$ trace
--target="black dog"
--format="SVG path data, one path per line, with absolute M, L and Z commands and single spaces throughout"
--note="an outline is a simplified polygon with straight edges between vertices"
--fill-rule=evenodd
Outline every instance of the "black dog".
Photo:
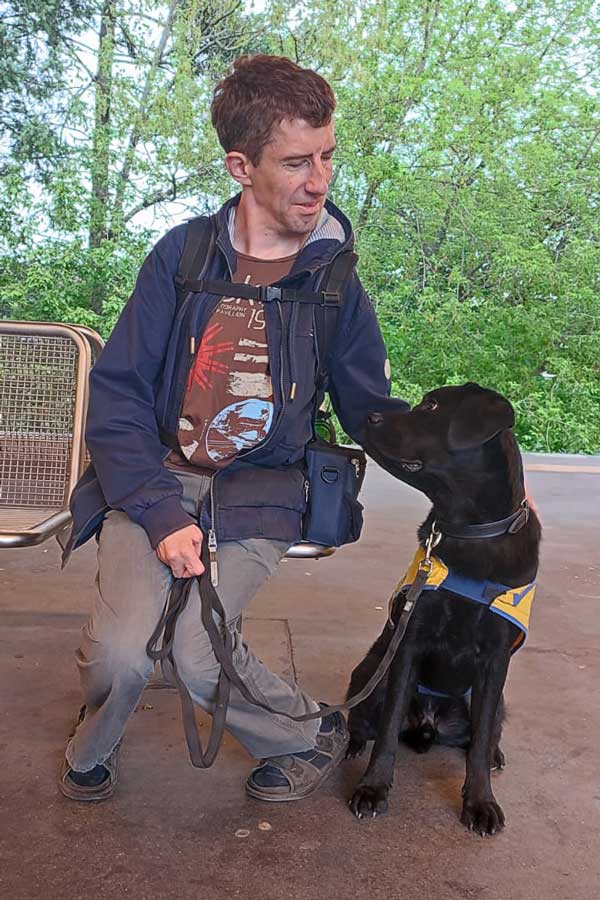
M 505 765 L 500 743 L 504 713 L 503 690 L 511 654 L 527 633 L 512 618 L 510 602 L 530 604 L 537 570 L 541 528 L 538 518 L 526 503 L 520 452 L 513 433 L 514 410 L 507 400 L 497 393 L 473 384 L 441 388 L 428 393 L 418 406 L 405 413 L 371 413 L 368 431 L 368 452 L 393 475 L 425 493 L 434 505 L 418 532 L 421 549 L 433 533 L 439 542 L 431 552 L 438 567 L 451 573 L 446 587 L 423 591 L 386 678 L 368 699 L 351 711 L 349 719 L 350 733 L 349 757 L 361 753 L 369 739 L 376 739 L 369 765 L 349 804 L 356 817 L 373 816 L 386 811 L 399 735 L 419 752 L 425 752 L 434 741 L 468 749 L 461 822 L 480 834 L 493 834 L 504 826 L 504 815 L 492 792 L 489 768 Z M 399 590 L 390 621 L 363 661 L 353 671 L 347 695 L 355 694 L 366 684 L 385 652 L 402 609 L 405 593 Z M 508 617 L 488 607 L 492 601 L 500 606 L 508 597 Z M 463 584 L 475 593 L 463 593 Z

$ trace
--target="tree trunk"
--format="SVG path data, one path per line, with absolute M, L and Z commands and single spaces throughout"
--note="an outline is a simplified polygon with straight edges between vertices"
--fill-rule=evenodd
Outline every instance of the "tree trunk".
M 116 15 L 115 0 L 104 0 L 102 10 L 99 37 L 99 43 L 95 84 L 95 108 L 94 129 L 92 143 L 91 180 L 92 192 L 89 219 L 89 245 L 91 249 L 99 247 L 106 238 L 108 229 L 110 144 L 111 132 L 111 99 Z
M 139 107 L 133 122 L 116 187 L 113 215 L 115 225 L 120 226 L 124 225 L 123 210 L 126 189 L 130 176 L 131 167 L 144 124 L 148 114 L 151 91 L 156 74 L 162 62 L 167 44 L 173 29 L 176 11 L 180 0 L 170 0 L 166 22 L 164 26 L 149 69 L 147 73 L 139 103 Z

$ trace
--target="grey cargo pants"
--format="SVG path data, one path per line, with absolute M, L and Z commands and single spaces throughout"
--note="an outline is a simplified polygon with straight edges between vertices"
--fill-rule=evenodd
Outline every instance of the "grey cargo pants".
M 67 746 L 66 759 L 73 770 L 84 772 L 103 762 L 117 745 L 153 671 L 153 664 L 146 653 L 146 644 L 161 615 L 173 578 L 170 568 L 161 562 L 150 544 L 145 531 L 121 511 L 111 510 L 105 519 L 98 546 L 97 596 L 89 619 L 82 631 L 81 643 L 76 656 L 87 714 Z M 289 684 L 270 671 L 247 646 L 238 630 L 241 614 L 272 573 L 288 548 L 285 542 L 260 539 L 222 542 L 218 547 L 219 595 L 235 640 L 234 663 L 239 674 L 254 693 L 275 708 L 296 715 L 318 711 L 318 704 L 294 684 Z M 261 758 L 314 748 L 319 719 L 300 724 L 247 703 L 234 687 L 227 715 L 227 728 L 253 756 Z M 211 712 L 220 668 L 201 620 L 199 593 L 195 582 L 188 605 L 177 622 L 174 649 L 178 670 L 195 702 Z M 193 515 L 210 482 L 206 477 L 192 473 L 176 472 L 183 486 L 182 504 Z

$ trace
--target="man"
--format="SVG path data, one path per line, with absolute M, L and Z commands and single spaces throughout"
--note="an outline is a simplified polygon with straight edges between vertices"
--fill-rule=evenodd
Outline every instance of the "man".
M 188 225 L 172 229 L 147 256 L 133 293 L 92 373 L 86 439 L 93 461 L 72 495 L 73 529 L 64 557 L 99 530 L 97 600 L 77 655 L 85 703 L 77 729 L 68 744 L 60 784 L 66 797 L 81 800 L 105 800 L 115 789 L 119 740 L 153 669 L 145 647 L 159 619 L 173 578 L 200 575 L 203 531 L 209 533 L 215 568 L 213 575 L 235 645 L 234 663 L 243 681 L 274 708 L 295 716 L 319 711 L 319 704 L 296 686 L 285 683 L 256 658 L 236 628 L 244 609 L 292 544 L 301 539 L 301 521 L 306 502 L 302 462 L 305 445 L 312 437 L 318 352 L 311 305 L 246 299 L 190 292 L 178 306 L 175 283 Z M 280 57 L 258 56 L 237 60 L 231 74 L 216 87 L 211 116 L 226 155 L 226 167 L 243 190 L 215 215 L 216 245 L 206 262 L 206 278 L 317 291 L 329 262 L 354 243 L 350 223 L 327 199 L 335 149 L 333 89 L 317 74 Z M 343 755 L 347 737 L 345 721 L 339 713 L 300 724 L 252 705 L 233 689 L 226 726 L 259 761 L 246 783 L 247 792 L 265 800 L 294 800 L 308 795 L 320 785 Z M 367 413 L 389 402 L 389 363 L 372 305 L 354 271 L 347 281 L 327 365 L 330 395 L 345 429 L 361 442 Z M 211 712 L 220 669 L 201 623 L 197 582 L 177 624 L 174 651 L 179 673 L 195 701 Z

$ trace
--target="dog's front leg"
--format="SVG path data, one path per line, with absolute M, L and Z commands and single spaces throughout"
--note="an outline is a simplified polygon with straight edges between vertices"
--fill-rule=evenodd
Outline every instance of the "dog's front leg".
M 372 817 L 387 811 L 387 798 L 392 785 L 400 725 L 406 715 L 416 680 L 413 649 L 409 647 L 401 647 L 396 654 L 390 668 L 383 710 L 375 742 L 367 770 L 356 789 L 350 802 L 350 808 L 357 818 Z
M 492 657 L 484 668 L 478 669 L 473 685 L 471 705 L 471 740 L 467 756 L 465 782 L 463 788 L 463 805 L 461 822 L 470 829 L 482 835 L 492 835 L 504 827 L 505 819 L 502 809 L 496 801 L 492 791 L 490 775 L 492 748 L 497 712 L 506 678 L 510 656 L 508 652 L 503 652 Z

